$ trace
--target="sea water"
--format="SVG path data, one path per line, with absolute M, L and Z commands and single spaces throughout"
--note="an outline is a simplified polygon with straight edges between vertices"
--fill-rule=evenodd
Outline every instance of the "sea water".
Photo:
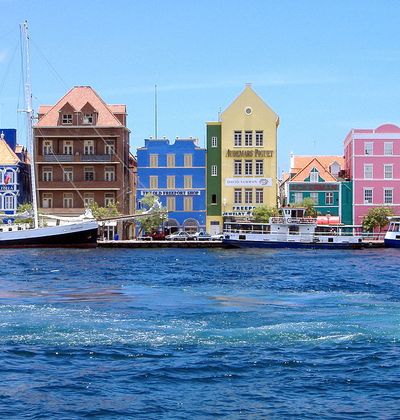
M 272 418 L 330 418 L 391 419 L 400 417 L 400 278 L 399 271 L 400 251 L 386 249 L 354 251 L 182 249 L 98 249 L 90 250 L 2 250 L 0 275 L 0 418 L 66 418 L 158 419 L 223 418 L 235 419 Z

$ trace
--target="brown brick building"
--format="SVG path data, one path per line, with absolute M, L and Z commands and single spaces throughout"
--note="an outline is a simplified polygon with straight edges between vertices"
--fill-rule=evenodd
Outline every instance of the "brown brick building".
M 122 215 L 132 212 L 135 194 L 133 178 L 129 173 L 129 168 L 132 164 L 129 153 L 129 131 L 126 126 L 127 113 L 125 105 L 107 105 L 90 86 L 79 86 L 72 89 L 53 106 L 44 105 L 39 107 L 38 120 L 34 127 L 36 177 L 39 212 L 63 216 L 82 214 L 89 203 L 96 202 L 101 206 L 116 202 Z

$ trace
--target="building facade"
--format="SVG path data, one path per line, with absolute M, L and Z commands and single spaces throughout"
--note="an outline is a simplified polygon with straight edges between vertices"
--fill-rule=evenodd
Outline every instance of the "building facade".
M 371 208 L 382 206 L 390 206 L 396 215 L 400 215 L 400 127 L 390 124 L 386 124 L 374 129 L 353 129 L 344 140 L 345 168 L 346 176 L 352 180 L 353 188 L 353 224 L 361 226 L 363 218 Z
M 16 144 L 16 129 L 8 129 L 0 130 L 0 213 L 12 216 L 16 213 L 19 205 L 31 203 L 30 168 L 25 147 Z
M 34 128 L 35 162 L 39 212 L 65 216 L 82 214 L 87 206 L 95 202 L 101 207 L 116 203 L 121 214 L 128 214 L 130 209 L 130 196 L 132 187 L 129 175 L 129 131 L 126 125 L 127 114 L 125 105 L 107 105 L 90 86 L 79 86 L 72 89 L 54 105 L 39 106 L 38 121 Z
M 228 108 L 221 114 L 218 122 L 207 122 L 207 231 L 213 234 L 222 232 L 224 219 L 237 219 L 250 217 L 254 208 L 261 205 L 277 206 L 277 128 L 279 124 L 279 117 L 255 92 L 248 83 L 244 90 Z
M 197 146 L 197 140 L 192 138 L 186 139 L 178 138 L 171 144 L 169 140 L 165 139 L 145 139 L 145 146 L 137 149 L 137 171 L 138 175 L 137 198 L 137 207 L 141 208 L 141 199 L 148 194 L 157 195 L 162 205 L 168 209 L 168 218 L 165 223 L 165 229 L 169 232 L 174 232 L 178 230 L 183 230 L 191 232 L 205 230 L 206 226 L 206 182 L 205 178 L 206 170 L 206 150 Z

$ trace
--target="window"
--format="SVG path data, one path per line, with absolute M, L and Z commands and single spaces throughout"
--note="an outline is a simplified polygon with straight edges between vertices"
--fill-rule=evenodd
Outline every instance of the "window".
M 192 175 L 185 175 L 184 178 L 184 188 L 188 188 L 188 189 L 192 188 Z
M 318 202 L 318 193 L 314 192 L 311 192 L 310 195 L 310 197 L 313 202 L 313 203 L 317 204 Z
M 238 188 L 235 188 L 234 191 L 234 203 L 237 204 L 241 204 L 242 202 L 242 190 Z
M 87 207 L 88 207 L 94 203 L 94 193 L 84 193 L 84 206 Z
M 217 176 L 217 165 L 211 165 L 211 176 Z
M 73 181 L 73 168 L 64 168 L 63 171 L 63 178 L 64 182 L 68 182 Z
M 245 131 L 245 146 L 247 147 L 251 147 L 253 144 L 253 138 L 252 131 Z
M 104 194 L 104 205 L 107 207 L 115 204 L 115 193 L 109 192 Z
M 42 207 L 45 208 L 52 208 L 53 206 L 53 194 L 51 193 L 43 193 L 42 200 Z
M 367 155 L 373 155 L 373 142 L 365 142 L 364 145 L 364 154 Z
M 158 154 L 150 154 L 150 167 L 158 167 Z
M 333 192 L 328 192 L 326 193 L 325 194 L 325 204 L 330 205 L 334 204 L 333 203 Z
M 184 197 L 184 211 L 193 211 L 193 197 Z
M 93 124 L 94 120 L 93 114 L 91 113 L 89 114 L 85 114 L 84 113 L 83 118 L 82 120 L 83 124 Z
M 215 136 L 214 135 L 211 139 L 211 147 L 213 148 L 217 148 L 218 146 L 217 137 Z
M 42 170 L 42 181 L 47 182 L 52 182 L 53 180 L 53 168 L 49 167 L 44 167 Z
M 151 176 L 149 177 L 150 187 L 152 189 L 157 189 L 158 187 L 158 176 Z
M 105 154 L 110 155 L 115 154 L 115 140 L 111 139 L 109 139 L 105 141 Z
M 253 171 L 253 164 L 252 160 L 245 160 L 245 175 L 252 175 Z
M 384 167 L 384 179 L 392 179 L 393 177 L 393 165 L 391 164 L 385 164 Z
M 246 188 L 245 191 L 245 204 L 251 204 L 253 200 L 253 193 L 252 189 L 250 189 Z
M 242 132 L 240 131 L 234 131 L 234 146 L 237 147 L 241 147 L 242 145 Z
M 256 131 L 255 134 L 255 146 L 258 147 L 263 147 L 263 131 Z
M 167 167 L 175 167 L 175 154 L 167 154 Z
M 384 192 L 384 204 L 393 204 L 393 189 L 389 188 L 387 190 L 385 187 Z
M 373 164 L 364 164 L 364 179 L 372 179 L 373 177 Z
M 4 196 L 4 210 L 14 210 L 15 208 L 15 196 L 8 194 Z
M 391 142 L 384 142 L 384 155 L 393 155 L 393 143 Z
M 364 189 L 364 204 L 372 204 L 373 202 L 373 190 L 368 188 L 369 189 L 365 188 L 367 189 Z
M 184 166 L 187 167 L 192 167 L 192 154 L 185 154 L 184 157 Z
M 239 176 L 242 175 L 242 161 L 240 160 L 235 160 L 234 163 L 234 174 L 235 176 Z
M 293 197 L 294 199 L 294 203 L 301 203 L 303 200 L 303 193 L 299 192 L 295 192 L 297 193 L 294 193 Z
M 262 204 L 264 201 L 263 189 L 261 188 L 256 188 L 255 193 L 255 200 L 256 204 Z
M 175 176 L 167 176 L 167 188 L 170 189 L 174 189 L 175 187 Z
M 263 167 L 263 160 L 256 160 L 255 163 L 255 174 L 261 176 L 263 176 L 264 172 Z
M 66 208 L 73 208 L 73 193 L 64 193 L 63 196 L 63 207 Z
M 73 146 L 72 141 L 63 141 L 63 154 L 68 155 L 72 155 L 73 153 Z
M 212 194 L 211 197 L 211 204 L 217 204 L 217 196 L 216 194 Z
M 115 167 L 111 166 L 107 166 L 106 165 L 104 174 L 105 178 L 105 181 L 111 182 L 115 181 Z
M 46 140 L 44 141 L 43 142 L 43 155 L 48 155 L 53 154 L 53 144 L 52 140 Z
M 175 211 L 176 205 L 175 201 L 176 203 L 175 197 L 167 197 L 167 210 L 170 211 Z
M 84 167 L 84 180 L 87 181 L 94 181 L 95 177 L 94 167 Z
M 314 182 L 319 182 L 319 172 L 317 171 L 312 171 L 314 172 L 310 172 L 310 182 L 316 183 Z
M 87 155 L 92 155 L 95 153 L 94 146 L 94 140 L 84 140 L 84 154 Z
M 62 124 L 72 124 L 73 120 L 71 119 L 73 118 L 72 114 L 63 114 L 62 117 Z

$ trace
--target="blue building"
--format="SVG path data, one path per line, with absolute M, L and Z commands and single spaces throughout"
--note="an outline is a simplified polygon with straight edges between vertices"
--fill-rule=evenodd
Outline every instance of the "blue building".
M 172 145 L 168 139 L 150 139 L 145 139 L 145 146 L 137 149 L 137 169 L 138 175 L 137 198 L 137 208 L 141 209 L 141 199 L 149 193 L 159 197 L 161 204 L 168 209 L 168 219 L 163 227 L 169 232 L 174 232 L 178 230 L 183 230 L 191 232 L 205 230 L 206 226 L 206 149 L 198 147 L 194 138 L 184 139 L 177 138 Z
M 22 204 L 31 202 L 30 167 L 28 161 L 26 148 L 16 144 L 16 129 L 0 129 L 0 213 L 12 215 L 16 213 L 18 206 Z

